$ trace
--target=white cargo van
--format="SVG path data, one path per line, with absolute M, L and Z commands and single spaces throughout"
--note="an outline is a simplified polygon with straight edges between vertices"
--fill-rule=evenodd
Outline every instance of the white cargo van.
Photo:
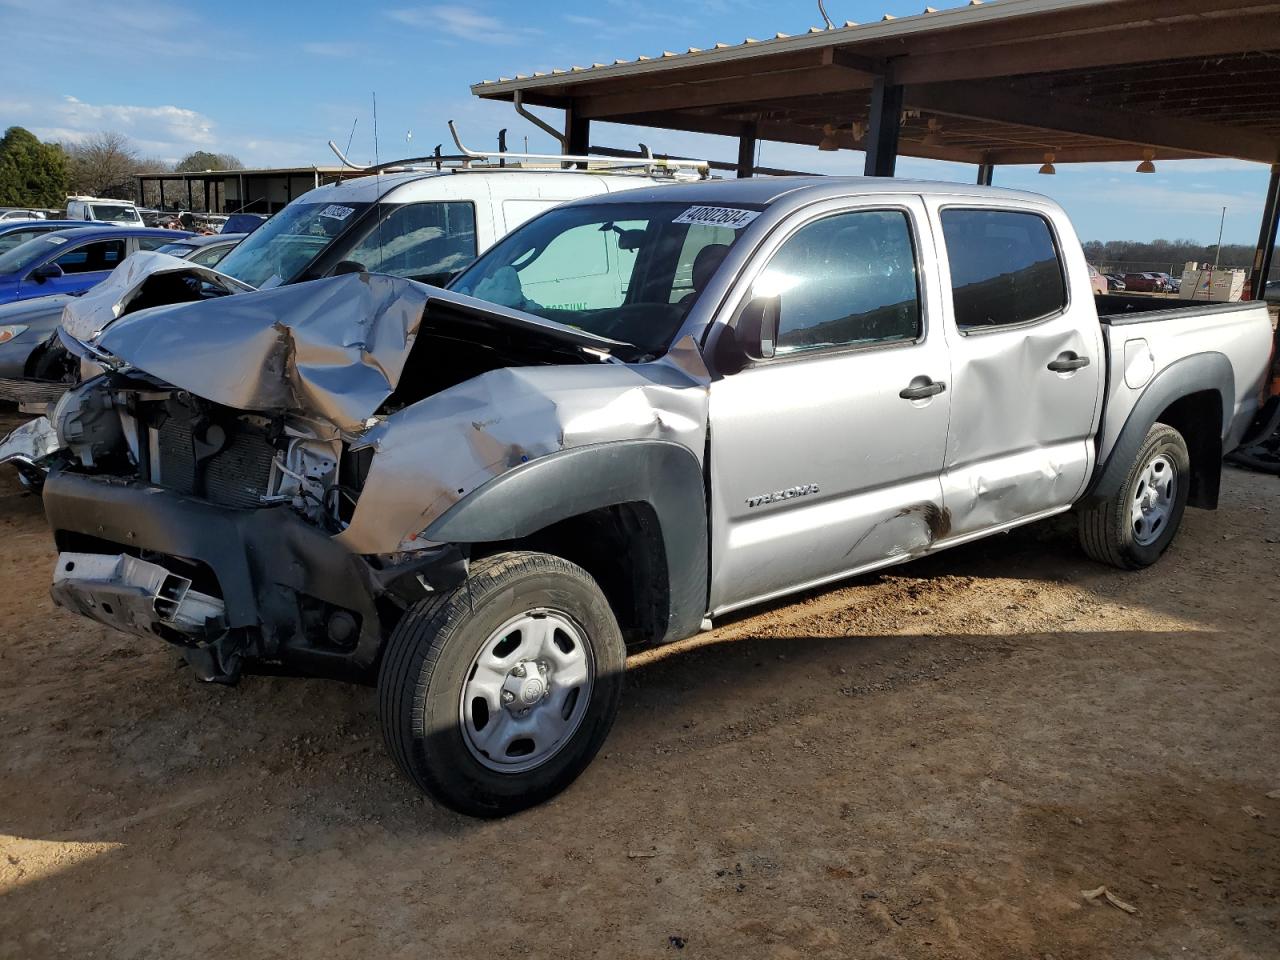
M 637 173 L 600 173 L 554 169 L 534 170 L 511 167 L 468 168 L 446 167 L 359 176 L 338 184 L 321 186 L 295 199 L 239 244 L 220 263 L 217 270 L 259 290 L 362 269 L 442 285 L 515 227 L 564 201 L 671 181 Z
M 100 221 L 127 226 L 145 226 L 135 205 L 127 201 L 112 199 L 83 196 L 68 196 L 67 201 L 66 218 L 73 220 Z

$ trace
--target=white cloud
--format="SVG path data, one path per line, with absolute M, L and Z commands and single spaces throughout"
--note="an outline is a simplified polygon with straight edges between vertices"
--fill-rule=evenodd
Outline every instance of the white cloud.
M 542 31 L 536 29 L 512 24 L 463 6 L 444 4 L 429 6 L 388 10 L 386 16 L 403 24 L 420 28 L 430 28 L 469 42 L 490 45 L 518 45 L 540 35 Z
M 139 154 L 172 162 L 193 151 L 201 149 L 236 154 L 244 163 L 275 166 L 315 162 L 323 152 L 323 139 L 318 133 L 314 141 L 290 141 L 273 134 L 250 130 L 231 130 L 220 127 L 212 118 L 195 110 L 172 104 L 144 105 L 91 103 L 71 95 L 45 100 L 33 97 L 26 112 L 41 122 L 30 124 L 29 129 L 42 140 L 75 143 L 103 130 L 117 131 L 127 136 Z

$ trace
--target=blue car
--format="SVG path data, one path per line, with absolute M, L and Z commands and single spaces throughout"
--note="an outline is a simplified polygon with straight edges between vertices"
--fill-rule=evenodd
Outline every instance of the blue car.
M 138 250 L 152 250 L 178 239 L 189 236 L 190 232 L 137 227 L 125 228 L 95 226 L 50 232 L 30 239 L 0 254 L 0 304 L 55 294 L 76 293 L 87 289 L 104 280 L 125 257 Z
M 4 221 L 0 220 L 0 254 L 28 240 L 46 233 L 80 227 L 93 226 L 95 222 L 79 220 L 44 220 Z

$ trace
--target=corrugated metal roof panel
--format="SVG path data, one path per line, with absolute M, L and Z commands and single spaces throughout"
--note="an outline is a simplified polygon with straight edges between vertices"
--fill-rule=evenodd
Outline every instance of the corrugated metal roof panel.
M 738 44 L 718 42 L 710 49 L 691 48 L 683 54 L 664 50 L 660 57 L 639 56 L 631 60 L 617 59 L 611 64 L 596 64 L 588 68 L 574 66 L 570 70 L 558 69 L 513 81 L 509 78 L 480 81 L 472 86 L 473 92 L 489 95 L 542 86 L 567 73 L 591 73 L 603 76 L 623 76 L 633 72 L 656 68 L 660 62 L 665 69 L 678 60 L 705 59 L 709 62 L 734 59 L 748 54 L 745 48 L 752 47 L 751 56 L 761 55 L 760 47 L 776 48 L 777 52 L 905 37 L 915 33 L 963 26 L 1066 9 L 1103 5 L 1110 0 L 1005 0 L 985 4 L 980 0 L 970 0 L 967 6 L 943 10 L 927 7 L 918 15 L 899 18 L 887 13 L 879 22 L 866 24 L 846 20 L 843 26 L 830 28 L 810 27 L 806 33 L 793 36 L 778 31 L 773 38 L 763 41 L 749 37 Z M 494 89 L 509 84 L 508 90 Z

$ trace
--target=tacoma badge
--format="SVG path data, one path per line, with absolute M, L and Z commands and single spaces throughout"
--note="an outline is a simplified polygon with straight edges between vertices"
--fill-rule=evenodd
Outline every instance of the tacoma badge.
M 746 502 L 748 507 L 752 508 L 767 504 L 795 498 L 819 492 L 819 486 L 815 483 L 810 483 L 747 498 Z

